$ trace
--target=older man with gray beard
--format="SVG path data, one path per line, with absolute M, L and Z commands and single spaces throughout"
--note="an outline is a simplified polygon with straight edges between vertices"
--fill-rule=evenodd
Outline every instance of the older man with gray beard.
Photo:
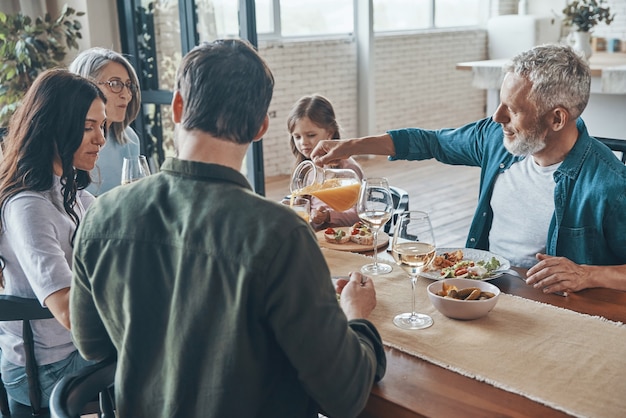
M 311 155 L 319 165 L 357 154 L 389 155 L 390 160 L 424 160 L 434 158 L 446 164 L 482 167 L 479 200 L 466 243 L 467 247 L 492 251 L 509 259 L 513 265 L 528 268 L 527 283 L 546 292 L 573 292 L 592 287 L 605 287 L 626 290 L 626 172 L 626 168 L 605 145 L 590 136 L 580 116 L 588 103 L 590 91 L 590 71 L 587 63 L 567 45 L 543 45 L 519 54 L 507 68 L 500 95 L 501 103 L 492 116 L 456 129 L 429 130 L 414 128 L 391 130 L 382 135 L 337 141 L 321 141 Z

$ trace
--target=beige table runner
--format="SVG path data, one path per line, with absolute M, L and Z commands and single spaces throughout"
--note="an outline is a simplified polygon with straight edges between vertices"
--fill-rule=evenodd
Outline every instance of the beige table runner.
M 413 331 L 399 329 L 392 324 L 393 315 L 411 310 L 410 282 L 407 275 L 395 265 L 393 273 L 373 278 L 377 294 L 377 306 L 369 319 L 376 325 L 386 345 L 462 374 L 518 394 L 575 416 L 596 417 L 616 417 L 626 415 L 626 325 L 506 294 L 502 294 L 495 308 L 486 317 L 471 321 L 451 320 L 439 313 L 428 300 L 425 287 L 433 281 L 422 278 L 418 281 L 416 305 L 418 312 L 429 314 L 434 320 L 434 325 L 428 329 Z M 344 275 L 359 269 L 361 265 L 371 262 L 371 258 L 352 253 L 323 250 L 333 275 Z

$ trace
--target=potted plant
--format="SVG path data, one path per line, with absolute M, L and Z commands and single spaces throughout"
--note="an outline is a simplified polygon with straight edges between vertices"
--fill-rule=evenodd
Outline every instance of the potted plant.
M 607 6 L 605 0 L 574 0 L 566 6 L 562 12 L 564 16 L 563 25 L 575 28 L 574 34 L 575 38 L 574 48 L 583 52 L 588 59 L 591 56 L 590 33 L 595 26 L 601 22 L 605 22 L 608 26 L 612 22 L 615 16 L 610 14 L 610 7 Z
M 27 90 L 38 75 L 44 70 L 62 65 L 67 49 L 79 49 L 78 44 L 76 40 L 82 38 L 81 31 L 81 23 L 72 16 L 83 16 L 84 12 L 77 12 L 66 4 L 57 18 L 53 20 L 47 12 L 43 20 L 40 16 L 33 20 L 19 12 L 11 16 L 0 12 L 0 128 L 7 126 L 10 118 Z

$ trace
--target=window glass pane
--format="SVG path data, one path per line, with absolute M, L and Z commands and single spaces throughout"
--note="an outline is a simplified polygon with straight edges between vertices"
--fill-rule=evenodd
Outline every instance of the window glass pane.
M 216 32 L 215 38 L 219 38 L 236 36 L 239 32 L 238 13 L 238 1 L 234 0 L 202 0 L 203 4 L 205 2 L 211 5 L 206 7 L 208 9 L 212 9 L 213 16 Z M 197 6 L 196 10 L 200 13 L 204 7 Z M 200 31 L 201 38 L 203 35 L 202 31 Z M 201 21 L 200 15 L 199 15 L 199 21 Z M 197 3 L 201 3 L 198 0 Z
M 143 104 L 143 117 L 146 124 L 147 136 L 152 143 L 149 147 L 148 153 L 151 158 L 157 159 L 156 150 L 161 145 L 165 158 L 175 156 L 174 139 L 174 124 L 172 118 L 171 109 L 171 105 Z M 160 136 L 161 140 L 156 139 Z
M 239 32 L 238 11 L 238 0 L 196 0 L 196 9 L 198 13 L 199 27 L 199 32 L 201 39 L 207 33 L 215 36 L 207 36 L 208 40 L 221 38 L 238 36 Z M 274 32 L 273 11 L 273 4 L 272 0 L 255 0 L 255 6 L 257 33 L 262 34 L 270 33 Z
M 313 1 L 291 0 L 281 0 L 280 4 L 282 36 L 304 36 L 349 33 L 353 32 L 353 22 L 354 18 L 353 5 L 353 0 L 317 0 Z
M 430 28 L 430 21 L 432 0 L 374 0 L 374 32 L 410 30 Z
M 154 1 L 142 0 L 141 4 L 136 11 L 137 24 L 141 27 L 140 34 L 138 41 L 139 59 L 143 62 L 142 73 L 138 75 L 140 79 L 140 85 L 143 90 L 172 90 L 172 79 L 181 57 L 180 27 L 179 20 L 179 10 L 177 1 Z
M 274 32 L 273 4 L 272 0 L 256 0 L 255 3 L 256 23 L 257 27 L 257 33 L 261 34 L 265 34 Z
M 218 37 L 218 22 L 216 16 L 216 9 L 213 4 L 213 0 L 195 0 L 195 10 L 197 18 L 197 25 L 196 32 L 198 33 L 200 42 L 210 42 Z
M 483 11 L 482 5 L 485 0 L 435 0 L 435 27 L 442 27 L 469 26 L 480 24 Z

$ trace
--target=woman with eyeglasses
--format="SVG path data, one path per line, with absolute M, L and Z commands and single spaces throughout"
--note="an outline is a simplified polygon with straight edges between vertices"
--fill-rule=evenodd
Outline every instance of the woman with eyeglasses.
M 123 160 L 124 157 L 133 157 L 140 154 L 140 141 L 134 130 L 129 126 L 136 118 L 140 109 L 141 98 L 137 75 L 129 61 L 117 52 L 107 49 L 96 47 L 82 52 L 73 61 L 69 67 L 70 71 L 92 80 L 96 83 L 107 98 L 106 112 L 107 116 L 107 143 L 101 152 L 96 168 L 92 174 L 94 181 L 88 190 L 97 196 L 120 184 Z
M 69 295 L 72 276 L 72 252 L 76 231 L 88 207 L 94 200 L 93 195 L 83 189 L 90 184 L 90 172 L 95 166 L 100 149 L 105 143 L 106 99 L 101 90 L 92 82 L 64 69 L 53 69 L 40 74 L 29 89 L 9 124 L 8 133 L 4 140 L 4 158 L 0 165 L 0 253 L 4 294 L 27 298 L 35 298 L 53 314 L 55 318 L 31 321 L 41 394 L 41 406 L 46 408 L 53 385 L 64 375 L 91 364 L 79 355 L 73 343 L 70 331 Z M 25 353 L 21 321 L 0 322 L 1 376 L 11 402 L 30 405 L 25 366 Z

